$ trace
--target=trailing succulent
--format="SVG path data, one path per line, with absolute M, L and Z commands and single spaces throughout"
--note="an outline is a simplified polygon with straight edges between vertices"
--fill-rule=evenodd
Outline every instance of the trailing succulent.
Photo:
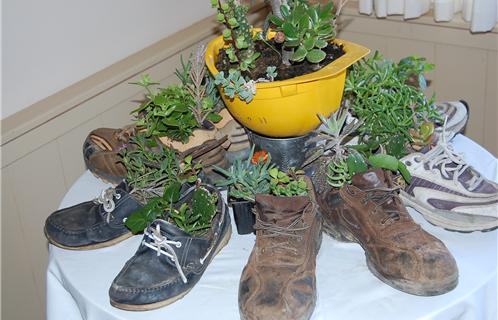
M 272 164 L 270 155 L 264 151 L 254 152 L 254 145 L 249 156 L 246 160 L 237 159 L 231 167 L 227 170 L 217 167 L 214 169 L 224 175 L 226 179 L 216 182 L 217 186 L 222 187 L 229 186 L 229 196 L 234 199 L 243 200 L 254 202 L 256 194 L 272 194 L 278 196 L 289 196 L 306 195 L 308 191 L 307 186 L 304 180 L 298 176 L 303 171 L 297 171 L 291 170 L 287 173 L 280 171 Z
M 403 59 L 397 64 L 383 58 L 377 51 L 373 56 L 356 64 L 351 68 L 345 84 L 345 98 L 348 102 L 353 112 L 364 124 L 358 128 L 360 139 L 360 143 L 364 144 L 364 148 L 373 151 L 380 147 L 385 148 L 387 154 L 400 158 L 408 153 L 408 147 L 415 145 L 419 148 L 431 141 L 433 126 L 432 122 L 439 120 L 439 116 L 432 106 L 434 98 L 428 100 L 422 90 L 426 84 L 423 73 L 432 69 L 433 65 L 427 64 L 423 58 L 409 57 Z M 415 77 L 417 81 L 417 86 L 410 84 Z
M 210 127 L 207 121 L 215 123 L 220 121 L 222 117 L 216 113 L 216 105 L 219 99 L 215 86 L 210 76 L 206 74 L 206 69 L 203 59 L 205 48 L 200 46 L 193 59 L 191 55 L 189 62 L 185 64 L 182 57 L 182 68 L 174 72 L 182 83 L 178 85 L 171 85 L 164 88 L 153 89 L 160 83 L 152 82 L 149 75 L 143 75 L 139 81 L 133 83 L 146 89 L 146 99 L 139 107 L 131 112 L 137 116 L 136 124 L 139 129 L 144 129 L 148 136 L 165 136 L 177 141 L 187 142 L 195 128 Z
M 322 123 L 320 134 L 314 139 L 321 142 L 314 154 L 304 162 L 303 167 L 308 165 L 323 156 L 327 159 L 325 172 L 327 176 L 327 182 L 331 187 L 340 188 L 345 184 L 350 183 L 353 175 L 367 171 L 369 167 L 387 169 L 395 172 L 399 172 L 407 182 L 410 182 L 411 176 L 404 164 L 393 156 L 383 153 L 374 154 L 368 149 L 363 149 L 357 145 L 345 145 L 343 140 L 363 126 L 363 120 L 358 120 L 353 118 L 346 107 L 343 106 L 328 119 L 320 115 L 318 115 Z

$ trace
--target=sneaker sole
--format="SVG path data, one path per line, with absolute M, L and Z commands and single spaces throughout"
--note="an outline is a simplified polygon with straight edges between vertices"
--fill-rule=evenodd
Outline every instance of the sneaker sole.
M 457 286 L 458 282 L 458 273 L 454 277 L 441 282 L 436 286 L 434 282 L 430 285 L 425 285 L 415 281 L 410 281 L 402 279 L 387 279 L 378 272 L 367 251 L 363 246 L 360 241 L 357 240 L 353 234 L 343 228 L 332 225 L 324 221 L 323 226 L 323 230 L 326 234 L 339 241 L 344 242 L 354 242 L 359 244 L 363 248 L 365 255 L 367 265 L 371 273 L 380 280 L 386 284 L 396 289 L 409 294 L 420 296 L 431 296 L 440 295 L 449 292 Z
M 186 291 L 181 293 L 178 295 L 165 300 L 149 304 L 134 305 L 130 304 L 125 304 L 116 302 L 110 299 L 110 304 L 115 307 L 121 309 L 129 311 L 146 311 L 160 308 L 168 305 L 173 303 L 182 298 L 190 292 L 196 285 Z M 229 223 L 228 229 L 215 252 L 210 259 L 208 264 L 210 264 L 214 257 L 218 255 L 218 254 L 228 243 L 231 237 L 232 231 L 232 227 Z
M 129 232 L 122 235 L 118 237 L 108 241 L 96 244 L 80 246 L 72 246 L 74 247 L 64 245 L 56 241 L 47 234 L 46 228 L 44 228 L 44 232 L 46 237 L 50 243 L 58 247 L 63 249 L 79 251 L 82 250 L 92 250 L 111 246 L 123 241 L 133 236 L 133 233 Z
M 405 205 L 414 209 L 420 213 L 428 222 L 434 225 L 450 231 L 465 232 L 470 232 L 479 231 L 486 232 L 498 228 L 498 219 L 489 222 L 490 217 L 470 216 L 472 215 L 450 211 L 432 208 L 418 202 L 410 195 L 404 191 L 400 191 L 400 197 Z M 452 219 L 445 218 L 444 216 L 450 214 Z

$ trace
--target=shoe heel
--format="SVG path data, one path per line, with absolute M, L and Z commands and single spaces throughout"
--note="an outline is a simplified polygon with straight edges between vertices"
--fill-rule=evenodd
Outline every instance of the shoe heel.
M 343 228 L 339 225 L 324 220 L 323 222 L 322 229 L 325 233 L 333 238 L 338 241 L 345 242 L 356 242 L 356 241 L 353 235 L 348 231 Z

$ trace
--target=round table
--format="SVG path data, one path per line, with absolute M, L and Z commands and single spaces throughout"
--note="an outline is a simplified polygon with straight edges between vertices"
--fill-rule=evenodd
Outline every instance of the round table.
M 427 231 L 443 241 L 455 257 L 459 270 L 459 285 L 452 291 L 443 295 L 432 297 L 421 297 L 407 294 L 389 287 L 371 274 L 366 265 L 364 252 L 358 244 L 338 242 L 325 235 L 318 257 L 316 273 L 318 297 L 317 303 L 312 319 L 497 319 L 497 254 L 498 230 L 486 233 L 476 232 L 467 234 L 447 231 L 429 224 L 417 212 L 410 209 L 410 214 Z M 138 235 L 111 247 L 87 251 L 76 251 L 66 250 L 50 245 L 47 275 L 47 316 L 48 320 L 115 319 L 179 320 L 186 319 L 238 319 L 238 287 L 240 275 L 254 244 L 254 235 L 238 235 L 234 226 L 231 241 L 214 259 L 197 285 L 185 297 L 170 305 L 156 310 L 141 312 L 124 311 L 113 307 L 109 304 L 108 290 L 111 282 L 138 247 L 142 237 Z M 452 140 L 457 152 L 465 152 L 466 160 L 486 176 L 497 181 L 497 159 L 481 147 L 464 136 L 458 135 Z M 87 170 L 67 193 L 60 206 L 65 207 L 91 199 L 108 185 L 93 177 Z

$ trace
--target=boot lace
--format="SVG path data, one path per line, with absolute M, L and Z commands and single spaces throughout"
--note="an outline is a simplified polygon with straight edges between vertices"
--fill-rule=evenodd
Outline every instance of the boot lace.
M 106 220 L 107 223 L 110 223 L 110 220 L 112 216 L 112 214 L 111 214 L 114 210 L 116 206 L 114 199 L 118 200 L 122 197 L 121 196 L 120 194 L 116 192 L 115 188 L 107 188 L 109 189 L 102 190 L 101 194 L 96 198 L 94 199 L 94 203 L 97 204 L 102 204 L 103 208 L 105 212 Z
M 141 242 L 149 248 L 157 252 L 157 256 L 164 255 L 173 261 L 177 270 L 179 273 L 183 282 L 187 284 L 187 279 L 183 272 L 178 260 L 176 253 L 173 248 L 172 245 L 179 249 L 183 244 L 179 241 L 168 240 L 166 236 L 162 235 L 160 229 L 160 225 L 156 224 L 155 228 L 150 226 L 144 230 L 145 236 L 149 238 L 151 242 L 147 242 L 145 239 Z
M 262 230 L 260 237 L 265 238 L 281 238 L 285 240 L 281 241 L 275 241 L 270 245 L 262 249 L 263 253 L 267 251 L 281 250 L 285 252 L 291 252 L 294 254 L 298 254 L 299 252 L 297 248 L 291 244 L 291 239 L 302 241 L 303 239 L 302 232 L 310 227 L 310 226 L 302 222 L 302 217 L 299 217 L 294 220 L 287 226 L 282 226 L 272 223 L 263 221 L 256 216 L 256 222 L 254 226 L 255 230 Z M 303 211 L 303 215 L 308 212 L 315 210 L 316 204 L 310 202 Z
M 414 159 L 417 161 L 427 165 L 430 170 L 435 170 L 435 167 L 440 166 L 440 171 L 442 176 L 447 179 L 452 179 L 455 184 L 458 184 L 458 180 L 460 177 L 469 167 L 463 158 L 462 155 L 455 152 L 452 145 L 448 141 L 455 134 L 451 132 L 447 133 L 446 130 L 446 126 L 447 116 L 443 126 L 443 130 L 440 138 L 436 146 L 426 154 Z M 467 181 L 467 187 L 469 191 L 473 191 L 480 185 L 484 178 L 479 174 L 473 170 L 470 170 L 472 177 L 471 179 Z
M 391 188 L 375 188 L 363 190 L 367 194 L 362 200 L 364 204 L 372 200 L 375 204 L 374 212 L 378 208 L 382 206 L 390 201 L 396 202 L 398 192 L 400 189 L 400 187 L 395 187 Z M 400 212 L 398 210 L 394 209 L 383 208 L 382 212 L 386 213 L 386 216 L 381 220 L 381 224 L 384 225 L 389 222 L 399 221 L 401 218 Z

